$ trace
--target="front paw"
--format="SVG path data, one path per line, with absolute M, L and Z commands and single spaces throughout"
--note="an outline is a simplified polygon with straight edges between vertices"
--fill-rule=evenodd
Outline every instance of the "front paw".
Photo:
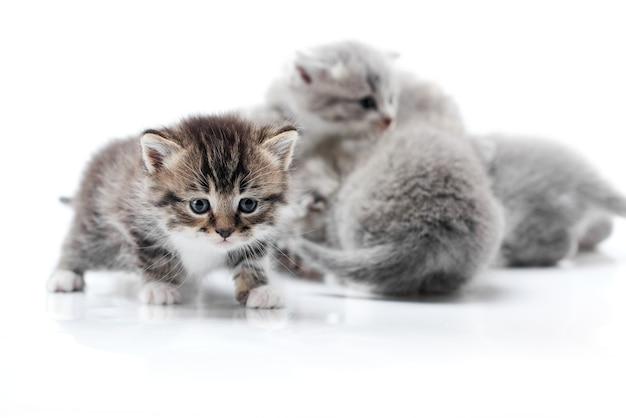
M 283 292 L 271 285 L 264 285 L 257 287 L 250 290 L 245 305 L 247 308 L 260 309 L 265 309 L 280 308 L 284 307 L 284 297 Z
M 47 290 L 50 292 L 70 292 L 83 290 L 84 286 L 84 280 L 82 276 L 72 271 L 66 270 L 56 270 L 49 278 L 46 284 Z
M 171 284 L 158 282 L 149 282 L 142 285 L 139 294 L 139 299 L 143 304 L 164 305 L 170 305 L 182 302 L 182 295 L 179 289 L 179 286 Z

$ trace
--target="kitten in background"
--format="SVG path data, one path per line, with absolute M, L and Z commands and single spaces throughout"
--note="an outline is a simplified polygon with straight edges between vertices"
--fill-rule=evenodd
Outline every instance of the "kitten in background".
M 491 195 L 484 171 L 467 140 L 460 115 L 454 103 L 436 87 L 405 73 L 396 73 L 391 70 L 393 59 L 390 55 L 356 42 L 343 42 L 319 47 L 297 56 L 286 76 L 273 83 L 268 95 L 268 102 L 274 114 L 287 115 L 301 125 L 303 134 L 295 171 L 309 197 L 308 211 L 296 226 L 309 238 L 324 245 L 296 238 L 289 241 L 290 255 L 302 257 L 305 264 L 335 274 L 340 280 L 366 284 L 376 292 L 389 295 L 444 294 L 453 292 L 489 265 L 499 245 L 502 220 L 500 209 Z
M 267 94 L 267 104 L 256 110 L 256 117 L 278 120 L 287 119 L 299 125 L 302 132 L 302 140 L 298 142 L 293 173 L 299 188 L 298 211 L 292 218 L 293 232 L 318 242 L 324 242 L 326 233 L 326 209 L 345 179 L 363 159 L 368 158 L 375 143 L 385 132 L 397 125 L 416 120 L 451 133 L 464 133 L 462 121 L 455 103 L 436 86 L 418 79 L 407 73 L 400 74 L 390 71 L 396 56 L 358 42 L 347 41 L 323 45 L 299 52 L 287 66 L 284 74 L 273 82 Z M 315 272 L 305 266 L 296 254 L 288 253 L 287 257 L 282 257 L 282 263 L 299 275 L 315 276 Z M 410 109 L 410 118 L 405 109 Z
M 612 229 L 612 216 L 626 216 L 626 199 L 619 193 L 582 157 L 561 144 L 543 139 L 496 135 L 471 138 L 473 143 L 491 179 L 494 193 L 504 207 L 506 223 L 505 234 L 499 258 L 499 264 L 505 266 L 551 266 L 579 251 L 590 251 L 610 236 Z
M 56 270 L 49 279 L 47 285 L 49 291 L 74 291 L 83 289 L 85 272 L 89 270 L 120 270 L 138 272 L 144 280 L 139 295 L 141 302 L 153 304 L 169 304 L 181 302 L 180 286 L 188 279 L 200 278 L 212 269 L 223 265 L 233 269 L 237 301 L 250 308 L 270 308 L 282 306 L 282 295 L 268 284 L 265 261 L 269 243 L 276 235 L 288 202 L 290 190 L 288 172 L 298 134 L 291 125 L 259 125 L 234 114 L 217 116 L 198 116 L 185 119 L 173 127 L 147 131 L 140 137 L 112 143 L 97 154 L 87 168 L 78 192 L 71 200 L 75 215 Z
M 416 122 L 454 134 L 461 140 L 470 142 L 477 152 L 491 180 L 494 194 L 505 208 L 506 228 L 498 263 L 507 266 L 550 266 L 580 250 L 591 250 L 611 234 L 611 215 L 624 216 L 624 199 L 583 159 L 573 154 L 567 147 L 550 142 L 510 136 L 475 137 L 467 134 L 456 104 L 437 87 L 396 68 L 390 54 L 362 44 L 351 42 L 340 42 L 335 44 L 323 45 L 297 57 L 288 76 L 278 79 L 270 90 L 268 101 L 276 112 L 291 113 L 294 120 L 301 120 L 305 131 L 308 123 L 315 123 L 310 144 L 305 136 L 302 142 L 306 147 L 298 166 L 306 193 L 301 217 L 295 222 L 300 231 L 315 231 L 304 236 L 319 242 L 325 241 L 326 207 L 345 179 L 368 154 L 383 133 Z M 386 115 L 393 115 L 394 121 L 382 131 L 376 128 L 375 121 L 383 120 Z M 355 103 L 368 103 L 369 110 L 355 111 Z
M 331 203 L 327 219 L 327 241 L 324 245 L 304 239 L 294 239 L 290 246 L 308 262 L 322 270 L 333 274 L 340 283 L 361 283 L 376 293 L 393 296 L 442 295 L 454 292 L 490 265 L 500 245 L 503 220 L 501 210 L 490 190 L 487 177 L 469 142 L 461 140 L 456 136 L 419 122 L 402 126 L 385 134 L 375 145 L 369 158 L 348 175 Z

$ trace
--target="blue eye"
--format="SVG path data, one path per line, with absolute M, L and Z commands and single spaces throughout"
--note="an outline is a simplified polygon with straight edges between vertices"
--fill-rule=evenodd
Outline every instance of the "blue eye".
M 371 96 L 367 96 L 360 99 L 359 100 L 359 104 L 365 109 L 369 109 L 373 110 L 377 108 L 377 104 L 375 98 Z
M 254 212 L 257 207 L 257 202 L 254 200 L 248 198 L 244 198 L 240 200 L 239 205 L 239 210 L 244 213 L 250 213 Z
M 210 205 L 208 200 L 206 199 L 195 199 L 190 202 L 190 207 L 193 212 L 197 214 L 202 214 L 207 213 L 210 209 Z

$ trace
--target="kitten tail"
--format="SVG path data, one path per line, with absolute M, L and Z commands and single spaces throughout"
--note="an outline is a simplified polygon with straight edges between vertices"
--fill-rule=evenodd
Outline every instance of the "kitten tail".
M 417 253 L 413 256 L 420 259 L 414 266 L 406 267 L 407 254 L 402 254 L 402 248 L 391 244 L 379 245 L 369 248 L 345 250 L 329 248 L 307 240 L 302 239 L 293 247 L 308 263 L 324 271 L 334 274 L 340 283 L 348 281 L 372 286 L 374 292 L 391 296 L 430 295 L 448 295 L 456 291 L 476 274 L 475 267 L 469 265 L 462 268 L 451 265 L 447 267 L 433 268 L 432 260 Z M 440 259 L 435 264 L 441 263 Z
M 393 262 L 392 252 L 394 247 L 391 245 L 382 245 L 361 249 L 347 250 L 335 249 L 320 245 L 305 239 L 301 239 L 296 245 L 297 254 L 300 254 L 313 264 L 322 269 L 346 278 L 351 278 L 360 281 L 359 278 L 365 282 L 369 281 L 364 272 L 371 272 L 373 276 L 381 269 Z

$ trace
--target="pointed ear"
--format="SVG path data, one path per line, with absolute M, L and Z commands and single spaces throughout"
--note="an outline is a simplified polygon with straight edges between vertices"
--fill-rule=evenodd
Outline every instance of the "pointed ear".
M 302 82 L 306 84 L 311 84 L 317 81 L 322 81 L 334 77 L 335 66 L 316 58 L 314 54 L 303 52 L 297 52 L 294 62 L 295 70 Z
M 306 84 L 311 84 L 313 80 L 312 76 L 309 73 L 304 66 L 297 64 L 296 63 L 295 68 L 297 73 L 302 81 Z
M 298 132 L 294 129 L 289 129 L 265 140 L 261 145 L 281 162 L 284 170 L 288 169 L 291 163 L 296 142 L 299 136 Z
M 182 150 L 179 145 L 165 138 L 155 131 L 146 131 L 142 136 L 140 140 L 142 149 L 142 158 L 150 174 L 153 174 L 164 168 L 167 168 L 172 162 L 174 156 Z

